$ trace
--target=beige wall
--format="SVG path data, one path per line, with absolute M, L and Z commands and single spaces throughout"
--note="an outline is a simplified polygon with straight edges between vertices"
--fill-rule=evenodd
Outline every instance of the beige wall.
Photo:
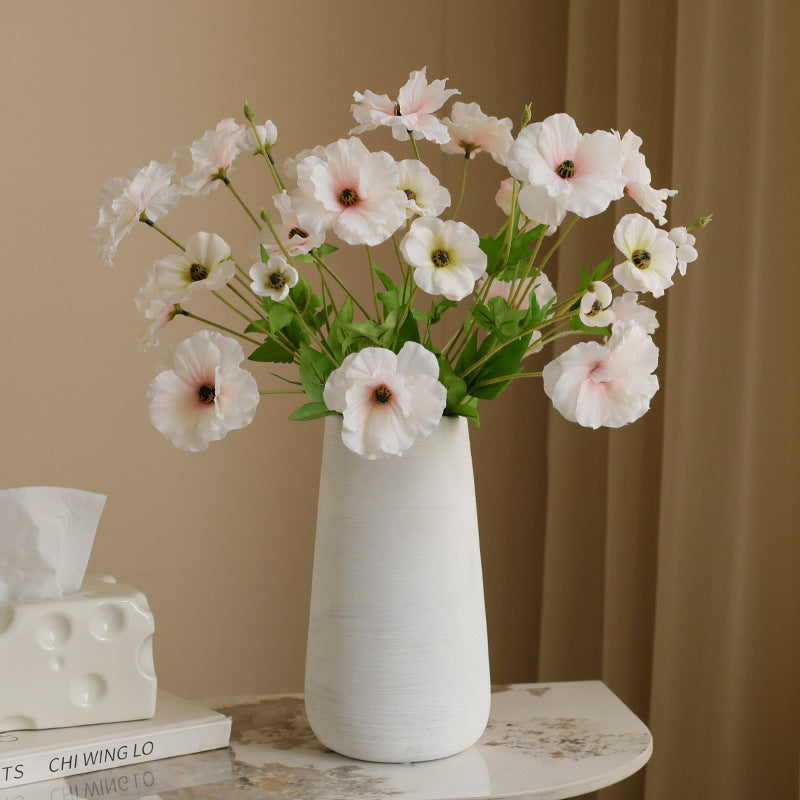
M 321 423 L 289 423 L 293 399 L 265 399 L 254 424 L 199 455 L 174 450 L 148 423 L 144 395 L 158 356 L 136 352 L 140 322 L 132 300 L 150 262 L 171 251 L 154 233 L 143 228 L 124 241 L 113 271 L 91 257 L 90 232 L 97 218 L 97 193 L 107 178 L 169 155 L 226 116 L 239 115 L 244 97 L 279 126 L 281 156 L 345 135 L 352 123 L 348 108 L 354 88 L 394 92 L 412 69 L 428 64 L 430 76 L 447 76 L 467 101 L 477 99 L 488 113 L 518 117 L 523 104 L 531 99 L 540 118 L 562 107 L 565 24 L 562 4 L 521 0 L 491 5 L 479 2 L 232 2 L 16 2 L 5 1 L 0 61 L 3 288 L 0 294 L 4 388 L 0 402 L 0 486 L 63 484 L 109 495 L 90 567 L 140 587 L 149 596 L 157 621 L 156 664 L 162 687 L 189 696 L 301 689 L 318 471 Z M 535 679 L 541 533 L 545 404 L 538 386 L 517 387 L 485 408 L 483 429 L 474 436 L 494 679 L 500 681 Z M 252 237 L 247 222 L 221 190 L 208 202 L 186 201 L 164 221 L 181 239 L 198 229 L 215 229 L 242 252 Z M 260 205 L 271 191 L 265 174 L 255 165 L 233 174 L 247 195 Z M 487 208 L 502 172 L 485 158 L 469 178 Z M 466 217 L 478 227 L 498 225 L 499 217 L 469 200 Z M 175 320 L 165 340 L 180 340 L 195 330 L 189 320 Z M 461 163 L 435 156 L 454 184 Z M 367 144 L 385 148 L 390 137 L 374 132 Z M 509 481 L 502 466 L 524 467 L 516 481 Z

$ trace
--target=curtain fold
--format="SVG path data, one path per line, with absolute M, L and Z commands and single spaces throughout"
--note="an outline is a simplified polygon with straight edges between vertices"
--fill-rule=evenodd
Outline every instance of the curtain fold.
M 584 431 L 551 413 L 539 673 L 540 680 L 601 678 L 651 726 L 656 747 L 647 771 L 599 794 L 606 800 L 675 800 L 796 798 L 800 727 L 800 693 L 795 678 L 800 667 L 800 533 L 797 478 L 800 473 L 800 374 L 793 316 L 800 299 L 792 242 L 800 159 L 795 155 L 800 83 L 794 47 L 800 30 L 800 8 L 795 4 L 679 0 L 657 4 L 610 0 L 598 4 L 570 3 L 565 105 L 582 130 L 631 128 L 642 137 L 654 185 L 680 188 L 668 211 L 669 226 L 690 224 L 699 215 L 715 213 L 710 228 L 697 232 L 699 258 L 654 307 L 658 310 L 661 389 L 644 419 L 621 431 Z M 566 240 L 560 260 L 561 278 L 568 280 L 580 266 L 590 267 L 610 252 L 611 219 L 582 223 L 580 238 Z

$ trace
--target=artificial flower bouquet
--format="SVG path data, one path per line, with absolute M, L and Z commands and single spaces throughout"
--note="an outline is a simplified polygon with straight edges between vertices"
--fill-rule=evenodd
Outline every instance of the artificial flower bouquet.
M 436 428 L 442 415 L 460 415 L 478 421 L 478 401 L 497 397 L 512 380 L 541 377 L 546 394 L 563 417 L 589 427 L 626 425 L 645 413 L 658 386 L 655 312 L 639 302 L 642 293 L 659 297 L 697 256 L 692 229 L 706 224 L 706 217 L 687 227 L 665 228 L 666 201 L 675 191 L 653 188 L 639 138 L 632 131 L 580 133 L 573 119 L 562 113 L 534 123 L 527 106 L 515 138 L 511 120 L 487 116 L 476 103 L 454 102 L 447 118 L 436 114 L 457 90 L 445 88 L 446 80 L 427 81 L 425 69 L 413 72 L 395 99 L 369 91 L 354 93 L 353 114 L 357 123 L 349 137 L 278 162 L 277 129 L 271 121 L 257 125 L 252 107 L 244 105 L 245 124 L 226 118 L 164 164 L 154 162 L 106 185 L 94 234 L 98 254 L 111 265 L 120 241 L 140 222 L 159 233 L 174 251 L 154 262 L 135 302 L 147 321 L 141 347 L 157 345 L 160 328 L 181 316 L 208 325 L 169 349 L 148 391 L 150 420 L 175 446 L 196 452 L 251 422 L 262 394 L 296 392 L 306 399 L 289 418 L 301 421 L 340 413 L 344 445 L 368 459 L 400 454 Z M 612 232 L 618 255 L 585 267 L 577 293 L 559 296 L 545 270 L 577 220 L 599 214 L 627 195 L 659 224 L 636 212 L 623 215 Z M 237 255 L 218 233 L 198 231 L 182 242 L 158 223 L 182 196 L 204 195 L 221 186 L 252 220 L 254 236 Z M 470 160 L 484 152 L 507 171 L 494 199 L 506 218 L 497 234 L 481 236 L 459 217 Z M 245 153 L 260 158 L 275 194 L 248 203 L 231 180 L 235 160 Z M 456 203 L 425 163 L 422 139 L 464 159 L 460 191 Z M 372 295 L 358 298 L 332 264 L 331 256 L 343 243 L 360 248 Z M 387 126 L 395 139 L 409 142 L 409 159 L 398 161 L 386 152 L 369 150 L 358 135 Z M 280 384 L 262 391 L 243 365 L 243 342 L 252 361 L 297 366 L 291 378 L 268 371 Z M 529 357 L 557 338 L 589 335 L 594 339 L 578 343 L 537 371 L 527 366 Z M 225 323 L 202 318 L 190 309 L 194 292 L 210 292 L 224 305 Z M 444 336 L 441 323 L 448 313 L 455 320 Z

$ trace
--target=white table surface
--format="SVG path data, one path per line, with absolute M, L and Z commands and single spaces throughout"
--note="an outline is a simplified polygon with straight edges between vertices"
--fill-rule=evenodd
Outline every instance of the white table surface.
M 465 752 L 443 760 L 413 764 L 379 764 L 356 761 L 332 753 L 316 740 L 307 723 L 301 695 L 218 698 L 204 702 L 234 718 L 230 748 L 67 778 L 61 794 L 52 794 L 53 781 L 16 788 L 14 800 L 37 800 L 46 788 L 48 800 L 107 797 L 176 800 L 352 800 L 499 800 L 503 798 L 553 800 L 578 796 L 619 782 L 643 767 L 652 753 L 652 738 L 646 726 L 600 681 L 497 686 L 493 694 L 489 725 L 477 744 Z

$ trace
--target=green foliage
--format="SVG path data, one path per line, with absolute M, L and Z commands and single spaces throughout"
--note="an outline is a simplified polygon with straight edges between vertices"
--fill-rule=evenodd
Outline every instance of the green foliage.
M 271 339 L 267 339 L 264 343 L 257 347 L 249 356 L 249 360 L 262 362 L 285 363 L 291 363 L 294 359 L 294 355 L 283 346 Z
M 330 411 L 323 402 L 309 402 L 300 407 L 289 416 L 289 420 L 304 421 L 316 419 L 327 416 L 336 414 L 337 412 Z
M 300 347 L 300 356 L 299 373 L 303 389 L 310 400 L 322 403 L 323 390 L 328 377 L 336 365 L 325 355 L 302 343 Z
M 468 391 L 474 397 L 485 399 L 491 399 L 499 395 L 506 387 L 510 383 L 511 377 L 507 380 L 497 380 L 508 376 L 512 376 L 520 372 L 520 363 L 527 349 L 529 342 L 527 337 L 523 336 L 513 341 L 509 342 L 500 348 L 488 358 L 468 384 Z M 492 350 L 488 347 L 487 353 Z

